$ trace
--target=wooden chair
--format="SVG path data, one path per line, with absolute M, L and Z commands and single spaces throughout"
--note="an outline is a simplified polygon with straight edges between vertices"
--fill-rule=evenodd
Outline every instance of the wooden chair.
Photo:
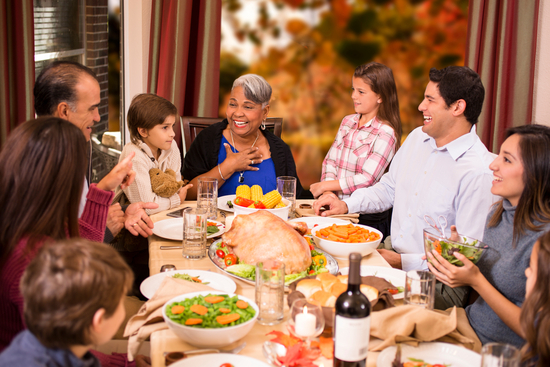
M 181 118 L 183 135 L 184 139 L 182 139 L 182 151 L 184 156 L 189 149 L 193 141 L 200 132 L 205 128 L 222 120 L 222 118 L 213 118 L 197 117 L 185 116 Z M 266 123 L 266 128 L 279 137 L 281 137 L 283 120 L 282 118 L 267 118 Z

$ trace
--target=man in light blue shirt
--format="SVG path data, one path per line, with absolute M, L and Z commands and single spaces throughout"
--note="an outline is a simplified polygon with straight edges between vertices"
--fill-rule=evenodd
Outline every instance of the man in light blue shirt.
M 484 101 L 484 89 L 478 74 L 466 67 L 452 66 L 440 70 L 430 69 L 430 81 L 425 90 L 424 99 L 418 108 L 424 115 L 424 125 L 412 131 L 391 162 L 389 171 L 373 186 L 356 190 L 348 199 L 340 200 L 330 193 L 324 195 L 313 205 L 318 215 L 321 207 L 328 205 L 329 209 L 322 213 L 323 216 L 348 213 L 377 213 L 393 207 L 391 230 L 392 251 L 382 249 L 378 250 L 391 266 L 405 270 L 427 269 L 426 261 L 421 259 L 424 254 L 423 239 L 423 229 L 428 227 L 423 216 L 428 215 L 436 220 L 441 215 L 445 216 L 449 225 L 456 225 L 462 234 L 481 239 L 484 231 L 485 220 L 494 198 L 490 191 L 493 176 L 488 166 L 494 158 L 477 136 L 475 127 Z

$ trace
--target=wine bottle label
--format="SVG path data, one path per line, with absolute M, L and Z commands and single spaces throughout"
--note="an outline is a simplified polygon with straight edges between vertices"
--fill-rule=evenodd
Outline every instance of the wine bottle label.
M 335 358 L 345 361 L 353 362 L 362 360 L 366 358 L 368 350 L 370 327 L 370 316 L 365 318 L 348 318 L 336 315 L 335 317 L 334 336 L 334 354 Z

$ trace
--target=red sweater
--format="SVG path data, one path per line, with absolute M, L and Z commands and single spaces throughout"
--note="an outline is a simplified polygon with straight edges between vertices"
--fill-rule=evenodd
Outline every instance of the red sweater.
M 19 242 L 3 267 L 0 271 L 0 352 L 4 350 L 15 336 L 18 333 L 26 328 L 23 319 L 23 299 L 19 289 L 19 283 L 24 271 L 43 243 L 37 243 L 32 253 L 25 253 L 27 238 L 24 238 Z M 114 196 L 113 192 L 108 192 L 97 188 L 95 184 L 92 184 L 87 195 L 87 200 L 84 211 L 79 221 L 79 226 L 80 236 L 87 239 L 98 242 L 102 242 L 104 234 L 109 206 Z

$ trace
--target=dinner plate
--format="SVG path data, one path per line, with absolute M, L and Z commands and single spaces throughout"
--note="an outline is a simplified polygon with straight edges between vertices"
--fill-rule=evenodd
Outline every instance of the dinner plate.
M 208 286 L 212 287 L 213 289 L 229 293 L 234 293 L 236 289 L 236 285 L 233 280 L 223 275 L 210 271 L 185 269 L 183 270 L 175 270 L 158 273 L 145 279 L 140 286 L 141 293 L 149 299 L 152 297 L 159 287 L 166 276 L 172 276 L 179 273 L 179 274 L 184 273 L 194 277 L 198 277 L 203 282 L 209 282 Z
M 350 221 L 348 221 L 336 218 L 324 217 L 319 217 L 303 217 L 297 218 L 290 220 L 293 222 L 305 222 L 308 226 L 309 230 L 310 229 L 314 228 L 315 225 L 334 224 L 339 225 L 345 225 L 350 223 Z
M 464 367 L 479 366 L 481 363 L 481 355 L 463 347 L 454 344 L 435 342 L 428 343 L 421 343 L 416 347 L 402 344 L 401 353 L 401 363 L 409 361 L 408 358 L 413 358 L 420 359 L 431 364 L 440 364 L 455 367 Z M 391 367 L 396 353 L 396 345 L 385 349 L 378 355 L 376 367 Z
M 386 280 L 396 287 L 404 287 L 406 279 L 406 272 L 401 270 L 392 268 L 376 266 L 361 266 L 361 270 L 360 272 L 361 276 L 375 276 Z M 404 292 L 401 292 L 392 296 L 395 299 L 404 299 Z M 348 267 L 340 269 L 341 275 L 348 275 L 349 271 Z
M 218 239 L 211 244 L 208 250 L 208 255 L 213 264 L 226 274 L 230 276 L 243 281 L 249 284 L 255 285 L 255 281 L 230 273 L 225 270 L 226 267 L 223 260 L 216 255 L 216 251 L 219 243 L 221 243 L 222 239 Z M 327 262 L 326 268 L 331 274 L 336 275 L 338 274 L 339 268 L 337 261 L 329 254 L 318 248 L 315 248 L 316 251 L 325 255 Z
M 205 367 L 219 367 L 225 363 L 229 363 L 237 367 L 272 367 L 266 363 L 251 357 L 241 355 L 224 353 L 220 353 L 218 354 L 208 354 L 196 356 L 191 356 L 171 364 L 172 367 L 194 367 L 198 366 Z
M 153 233 L 158 236 L 164 238 L 177 241 L 183 241 L 183 218 L 173 218 L 171 219 L 167 219 L 154 223 Z M 224 224 L 218 221 L 212 220 L 207 221 L 216 223 L 217 227 L 220 228 L 218 232 L 208 235 L 207 238 L 213 238 L 221 236 L 225 232 L 225 228 Z
M 235 199 L 236 197 L 236 195 L 224 195 L 226 196 L 218 197 L 217 202 L 218 209 L 230 212 L 234 212 L 234 209 L 229 207 L 227 204 L 228 201 L 231 201 Z

